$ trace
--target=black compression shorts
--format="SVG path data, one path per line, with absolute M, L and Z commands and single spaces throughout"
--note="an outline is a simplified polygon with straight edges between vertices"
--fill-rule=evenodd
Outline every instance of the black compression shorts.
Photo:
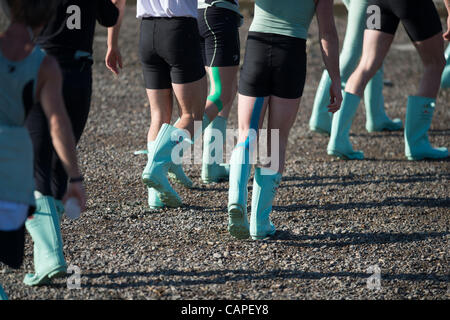
M 238 66 L 240 62 L 240 39 L 239 34 L 240 16 L 235 12 L 231 10 L 223 8 L 211 6 L 204 9 L 198 10 L 198 19 L 200 38 L 204 65 L 210 67 L 217 67 Z
M 189 17 L 176 17 L 170 18 L 156 17 L 142 18 L 140 36 L 140 56 L 142 64 L 145 83 L 147 89 L 168 89 L 172 87 L 172 83 L 179 84 L 183 84 L 196 81 L 205 76 L 205 71 L 201 53 L 200 43 L 197 20 Z
M 249 32 L 246 47 L 246 51 L 243 66 L 240 74 L 239 89 L 239 93 L 247 96 L 258 97 L 266 97 L 272 95 L 282 98 L 295 99 L 302 96 L 305 83 L 307 63 L 306 46 L 306 40 L 298 38 L 275 34 L 255 32 Z
M 442 27 L 439 15 L 432 0 L 369 0 L 369 6 L 374 5 L 380 7 L 381 19 L 380 29 L 374 29 L 391 34 L 395 34 L 400 21 L 402 22 L 409 36 L 412 41 L 422 41 L 430 38 L 442 32 Z M 368 18 L 374 13 L 368 13 Z M 369 25 L 367 29 L 373 29 Z

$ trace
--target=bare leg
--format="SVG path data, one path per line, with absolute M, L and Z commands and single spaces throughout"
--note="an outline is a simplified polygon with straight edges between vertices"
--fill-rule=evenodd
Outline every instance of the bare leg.
M 297 99 L 288 99 L 271 96 L 269 104 L 269 116 L 268 127 L 269 131 L 268 148 L 271 159 L 274 157 L 278 157 L 278 172 L 282 174 L 285 168 L 286 150 L 288 142 L 289 133 L 291 128 L 295 122 L 301 99 L 301 97 Z M 279 154 L 271 154 L 271 148 L 272 130 L 277 128 L 279 131 Z
M 228 118 L 233 102 L 237 92 L 237 78 L 238 66 L 233 66 L 231 67 L 220 67 L 213 70 L 213 68 L 207 67 L 206 68 L 210 81 L 210 94 L 206 103 L 205 112 L 211 122 L 217 115 Z M 219 108 L 223 109 L 219 112 Z M 220 106 L 216 105 L 220 103 Z
M 205 106 L 207 91 L 207 87 L 206 76 L 201 79 L 190 83 L 182 84 L 172 84 L 175 95 L 177 99 L 180 110 L 180 119 L 176 125 L 177 128 L 188 130 L 192 138 L 194 134 L 194 121 L 201 121 L 203 116 Z
M 165 123 L 169 123 L 172 115 L 173 106 L 172 89 L 148 89 L 146 90 L 150 106 L 151 120 L 147 138 L 148 142 L 155 140 L 161 127 Z
M 390 34 L 378 31 L 370 30 L 365 30 L 364 37 L 363 50 L 361 60 L 358 66 L 348 80 L 346 86 L 345 91 L 361 97 L 363 96 L 366 85 L 375 74 L 381 67 L 384 60 L 391 46 L 394 36 Z
M 423 75 L 416 95 L 419 96 L 432 98 L 436 98 L 439 91 L 442 73 L 445 67 L 446 61 L 444 55 L 444 42 L 442 37 L 442 33 L 440 33 L 426 40 L 414 43 L 415 46 L 422 60 L 424 67 Z
M 239 94 L 238 110 L 239 134 L 238 143 L 244 143 L 247 139 L 249 134 L 249 130 L 252 129 L 257 130 L 262 127 L 263 122 L 265 114 L 269 101 L 269 97 L 263 98 L 263 102 L 261 106 L 257 104 L 259 98 L 246 96 Z

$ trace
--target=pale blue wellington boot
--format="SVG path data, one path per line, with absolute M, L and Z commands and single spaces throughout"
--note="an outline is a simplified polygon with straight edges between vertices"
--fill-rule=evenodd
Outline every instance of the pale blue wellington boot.
M 270 169 L 266 168 L 256 168 L 255 173 L 253 187 L 250 224 L 250 236 L 255 240 L 266 238 L 275 234 L 276 229 L 269 217 L 272 210 L 272 204 L 278 187 L 281 181 L 281 174 Z
M 161 201 L 160 196 L 157 190 L 153 188 L 149 187 L 147 187 L 148 191 L 148 204 L 151 209 L 160 209 L 164 207 L 164 203 Z M 150 160 L 152 153 L 153 155 L 153 150 L 154 142 L 152 141 L 147 143 L 147 150 L 148 160 Z
M 185 174 L 181 164 L 174 164 L 172 163 L 168 170 L 168 177 L 175 182 L 180 184 L 188 188 L 192 188 L 193 183 Z M 160 209 L 166 206 L 164 204 L 161 200 L 159 192 L 155 188 L 148 187 L 148 204 L 151 209 Z M 154 141 L 152 141 L 147 143 L 147 150 L 138 151 L 134 154 L 147 154 L 149 160 L 153 153 L 153 149 Z
M 156 189 L 159 193 L 159 197 L 163 204 L 170 207 L 178 207 L 182 205 L 181 199 L 174 189 L 172 187 L 168 179 L 168 171 L 174 164 L 172 160 L 172 152 L 174 147 L 179 143 L 183 143 L 183 139 L 182 137 L 183 131 L 168 124 L 163 124 L 153 145 L 153 152 L 149 153 L 149 158 L 146 166 L 142 174 L 142 180 L 147 186 L 147 187 Z M 177 141 L 172 140 L 172 134 L 174 135 L 174 139 L 180 139 Z
M 314 102 L 312 113 L 309 122 L 309 126 L 310 130 L 318 133 L 326 135 L 330 135 L 331 130 L 332 116 L 327 107 L 330 103 L 330 96 L 329 92 L 331 85 L 331 80 L 327 71 L 325 70 L 322 75 L 322 77 L 317 90 Z
M 0 300 L 8 300 L 8 296 L 7 295 L 4 291 L 1 285 L 0 286 Z
M 233 151 L 230 161 L 229 191 L 228 208 L 229 221 L 228 222 L 228 232 L 234 237 L 240 239 L 245 239 L 249 237 L 249 226 L 247 214 L 247 205 L 248 193 L 247 186 L 250 174 L 251 167 L 249 155 L 249 149 L 243 144 L 238 144 Z
M 397 118 L 392 120 L 386 115 L 385 111 L 383 91 L 383 68 L 381 68 L 369 82 L 364 93 L 364 98 L 366 113 L 366 129 L 370 132 L 374 132 L 386 130 L 389 131 L 397 131 L 403 129 L 402 120 Z
M 445 54 L 446 60 L 447 61 L 446 66 L 444 69 L 441 80 L 441 87 L 444 88 L 450 88 L 450 45 L 449 45 L 446 50 Z
M 430 127 L 435 107 L 435 99 L 417 96 L 410 96 L 408 100 L 405 125 L 405 132 L 404 136 L 405 142 L 405 154 L 408 160 L 437 159 L 445 158 L 448 156 L 448 152 L 447 148 L 433 148 L 429 141 L 427 133 Z
M 206 128 L 204 131 L 203 144 L 203 156 L 201 177 L 203 182 L 207 184 L 209 183 L 227 181 L 229 177 L 229 167 L 213 161 L 216 159 L 223 159 L 223 147 L 226 142 L 226 137 L 227 119 L 217 115 L 210 124 Z M 216 137 L 214 134 L 216 130 L 222 134 L 222 142 L 220 143 L 216 142 Z
M 357 110 L 361 98 L 350 93 L 344 92 L 343 97 L 343 101 L 340 110 L 335 113 L 333 117 L 331 134 L 327 149 L 327 153 L 330 155 L 336 156 L 340 158 L 350 160 L 359 159 L 364 159 L 364 155 L 362 151 L 354 151 L 351 144 L 349 135 L 352 122 Z
M 36 199 L 36 210 L 32 216 L 26 220 L 25 225 L 33 240 L 34 244 L 34 265 L 35 273 L 26 275 L 24 279 L 24 283 L 31 286 L 49 283 L 50 279 L 61 276 L 66 275 L 67 266 L 64 258 L 59 215 L 53 197 L 47 196 L 38 196 Z

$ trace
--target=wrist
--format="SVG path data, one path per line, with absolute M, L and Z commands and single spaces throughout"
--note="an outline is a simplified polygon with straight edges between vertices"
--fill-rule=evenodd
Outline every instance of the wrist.
M 82 182 L 84 181 L 84 177 L 81 175 L 77 175 L 79 176 L 75 176 L 69 177 L 69 183 L 77 183 Z

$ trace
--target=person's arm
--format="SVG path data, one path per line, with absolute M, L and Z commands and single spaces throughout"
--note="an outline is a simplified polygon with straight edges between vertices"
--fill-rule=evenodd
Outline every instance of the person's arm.
M 107 27 L 113 27 L 117 22 L 119 17 L 119 13 L 120 13 L 117 7 L 113 4 L 112 0 L 100 0 L 99 2 L 98 0 L 97 15 L 97 20 L 102 26 Z
M 120 51 L 118 44 L 118 39 L 121 25 L 125 9 L 126 4 L 126 0 L 110 0 L 115 4 L 119 10 L 119 17 L 117 23 L 112 27 L 108 28 L 108 36 L 107 45 L 108 47 L 105 59 L 105 63 L 108 69 L 110 69 L 114 74 L 119 75 L 119 68 L 121 69 L 123 65 L 122 63 L 122 59 Z
M 328 107 L 329 112 L 335 112 L 339 110 L 342 101 L 341 84 L 339 61 L 339 41 L 333 13 L 333 0 L 316 0 L 316 13 L 319 29 L 319 36 L 323 60 L 332 82 L 330 89 L 330 104 Z
M 46 55 L 40 69 L 38 79 L 38 97 L 48 121 L 51 138 L 55 150 L 69 178 L 77 178 L 81 176 L 77 160 L 75 140 L 73 134 L 71 123 L 66 112 L 65 106 L 62 94 L 62 75 L 57 61 L 52 57 Z M 69 185 L 63 200 L 64 202 L 69 198 L 74 197 L 78 200 L 81 210 L 84 211 L 86 204 L 86 197 L 84 187 L 82 182 L 71 182 Z
M 447 20 L 447 32 L 443 35 L 445 40 L 450 41 L 450 0 L 444 0 L 446 8 L 447 8 L 448 15 Z

